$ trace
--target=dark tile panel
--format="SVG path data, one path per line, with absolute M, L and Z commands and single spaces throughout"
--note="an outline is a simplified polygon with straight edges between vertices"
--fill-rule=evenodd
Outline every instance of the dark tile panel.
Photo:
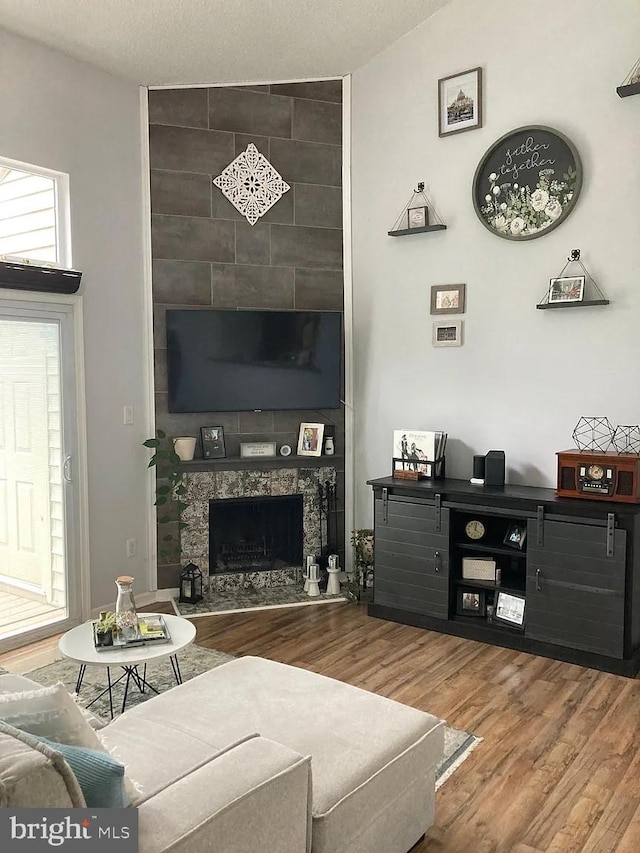
M 212 271 L 213 300 L 215 307 L 228 308 L 255 308 L 290 309 L 294 307 L 294 271 L 291 269 L 263 266 L 230 265 L 225 267 L 214 267 Z
M 284 224 L 292 224 L 294 215 L 294 191 L 290 189 L 262 216 L 256 225 L 273 222 Z M 232 205 L 217 187 L 212 185 L 212 217 L 217 218 L 246 222 L 246 218 Z
M 206 88 L 151 90 L 148 97 L 149 113 L 149 124 L 173 125 L 197 128 L 208 128 L 208 93 Z
M 293 432 L 296 436 L 296 442 L 301 423 L 331 423 L 335 421 L 335 417 L 328 417 L 319 410 L 295 410 L 291 411 L 279 411 L 274 413 L 274 431 L 279 432 Z
M 293 139 L 341 145 L 342 141 L 342 105 L 318 101 L 294 99 L 293 104 L 293 131 L 292 135 Z
M 197 437 L 199 445 L 201 426 L 219 425 L 223 427 L 225 436 L 238 433 L 238 413 L 168 413 L 167 408 L 167 400 L 165 395 L 156 394 L 156 420 L 157 426 L 171 436 L 184 435 Z
M 157 572 L 157 579 L 158 589 L 175 589 L 180 587 L 180 583 L 181 565 L 173 564 L 171 565 L 158 565 Z
M 253 143 L 260 153 L 267 159 L 269 159 L 269 141 L 268 137 L 260 136 L 249 134 L 235 133 L 235 156 L 237 156 L 241 153 L 246 150 L 249 144 Z
M 295 308 L 305 310 L 331 310 L 342 311 L 344 302 L 343 292 L 344 280 L 343 271 L 303 269 L 298 267 L 295 271 Z
M 271 154 L 270 161 L 273 166 L 287 183 L 309 183 L 334 186 L 340 186 L 342 181 L 342 150 L 340 146 L 283 139 L 272 139 L 270 147 Z
M 261 222 L 251 226 L 244 218 L 236 223 L 236 252 L 235 259 L 237 264 L 270 265 L 270 226 Z
M 292 104 L 290 99 L 280 96 L 224 87 L 209 89 L 209 125 L 210 129 L 267 136 L 291 138 L 291 118 Z
M 193 172 L 217 176 L 234 158 L 234 137 L 232 133 L 159 125 L 150 125 L 150 164 L 152 169 Z
M 337 229 L 315 228 L 281 225 L 271 225 L 271 261 L 274 266 L 283 266 L 331 269 L 342 269 L 342 231 Z
M 186 172 L 163 171 L 151 170 L 151 205 L 152 213 L 207 217 L 211 217 L 211 191 L 212 183 L 209 175 Z
M 333 80 L 304 82 L 299 83 L 271 84 L 271 92 L 275 94 L 284 95 L 296 98 L 301 98 L 338 103 L 342 103 L 342 79 Z
M 178 261 L 167 260 L 154 260 L 152 273 L 154 302 L 205 305 L 211 305 L 211 265 L 206 262 Z
M 273 433 L 274 416 L 273 412 L 241 412 L 239 415 L 239 431 L 241 434 L 250 433 Z
M 234 260 L 234 223 L 226 221 L 162 215 L 153 215 L 152 220 L 152 256 L 158 259 L 175 259 L 211 261 L 228 263 Z
M 156 393 L 160 393 L 164 394 L 168 393 L 167 376 L 167 349 L 156 349 L 154 352 L 154 386 Z
M 295 225 L 301 225 L 336 228 L 342 228 L 343 223 L 342 212 L 342 187 L 324 186 L 313 184 L 299 184 L 294 185 L 295 199 Z

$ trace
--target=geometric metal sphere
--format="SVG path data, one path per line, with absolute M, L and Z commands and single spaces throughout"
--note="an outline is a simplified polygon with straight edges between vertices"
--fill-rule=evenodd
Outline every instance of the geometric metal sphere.
M 614 430 L 610 423 L 606 417 L 581 417 L 574 428 L 572 435 L 574 441 L 579 450 L 586 450 L 604 452 L 609 448 L 613 439 Z
M 613 437 L 614 446 L 618 453 L 623 454 L 623 453 L 640 455 L 640 425 L 620 425 L 616 427 Z

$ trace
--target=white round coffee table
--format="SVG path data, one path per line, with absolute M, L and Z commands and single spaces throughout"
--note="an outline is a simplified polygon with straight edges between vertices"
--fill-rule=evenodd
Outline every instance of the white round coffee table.
M 126 678 L 122 708 L 124 712 L 131 679 L 143 694 L 147 688 L 158 694 L 156 689 L 146 681 L 146 668 L 148 663 L 169 657 L 177 684 L 183 683 L 177 657 L 178 653 L 193 642 L 196 632 L 195 626 L 185 618 L 168 614 L 144 614 L 140 615 L 161 615 L 165 621 L 171 640 L 166 643 L 151 643 L 125 648 L 109 648 L 99 651 L 95 648 L 93 640 L 93 620 L 83 623 L 64 634 L 59 641 L 59 650 L 65 658 L 77 662 L 80 666 L 76 687 L 76 693 L 80 692 L 87 665 L 106 667 L 108 686 L 85 707 L 89 707 L 108 692 L 111 716 L 113 719 L 113 687 Z M 119 667 L 124 671 L 117 680 L 112 682 L 110 667 Z M 143 671 L 138 670 L 142 665 Z

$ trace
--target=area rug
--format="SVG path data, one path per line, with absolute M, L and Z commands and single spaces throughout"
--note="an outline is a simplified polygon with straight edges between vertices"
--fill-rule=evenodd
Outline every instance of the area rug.
M 343 594 L 331 595 L 323 593 L 316 597 L 309 597 L 299 585 L 290 585 L 286 586 L 257 588 L 251 589 L 232 589 L 221 591 L 206 591 L 202 600 L 194 604 L 181 602 L 176 599 L 172 602 L 176 614 L 188 618 L 194 618 L 225 613 L 234 613 L 257 609 L 264 609 L 323 604 L 347 600 Z
M 443 759 L 436 771 L 436 790 L 440 787 L 466 759 L 481 739 L 445 724 L 445 749 Z M 219 651 L 206 649 L 194 644 L 181 651 L 179 658 L 182 677 L 185 681 L 219 665 L 232 660 L 234 656 Z M 45 686 L 62 681 L 72 693 L 75 689 L 78 667 L 73 662 L 63 659 L 29 672 L 28 677 Z M 106 686 L 105 672 L 101 667 L 88 666 L 86 672 L 79 700 L 85 705 Z M 169 661 L 165 659 L 147 666 L 147 680 L 161 692 L 176 685 Z M 148 700 L 155 694 L 147 692 L 143 694 L 130 685 L 127 701 L 127 709 Z M 109 720 L 109 702 L 106 694 L 91 706 L 92 712 Z M 123 685 L 118 685 L 114 690 L 114 710 L 117 714 L 121 706 Z

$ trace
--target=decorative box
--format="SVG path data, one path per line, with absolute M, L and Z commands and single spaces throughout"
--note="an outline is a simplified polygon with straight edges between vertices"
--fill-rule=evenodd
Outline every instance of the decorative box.
M 490 558 L 476 557 L 463 557 L 462 562 L 462 575 L 463 579 L 470 580 L 489 581 L 495 583 L 496 575 L 496 561 Z

